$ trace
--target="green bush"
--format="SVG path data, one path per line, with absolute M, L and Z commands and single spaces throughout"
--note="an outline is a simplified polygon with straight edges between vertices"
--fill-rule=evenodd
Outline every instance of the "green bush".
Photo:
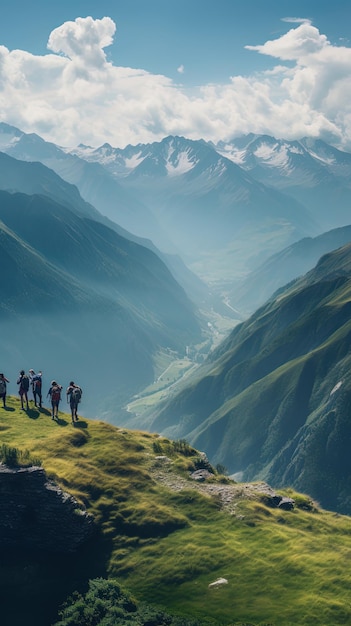
M 184 439 L 179 439 L 181 440 L 172 441 L 171 445 L 174 451 L 175 452 L 181 454 L 185 456 L 191 456 L 195 454 L 196 450 L 190 446 L 188 442 Z
M 53 626 L 118 626 L 153 626 L 201 626 L 198 622 L 184 618 L 172 616 L 163 611 L 144 604 L 139 606 L 131 595 L 124 590 L 117 581 L 99 578 L 89 581 L 89 589 L 84 596 L 76 592 L 69 598 L 59 613 L 60 620 Z
M 0 461 L 4 464 L 11 468 L 24 467 L 41 466 L 41 461 L 32 457 L 28 451 L 23 451 L 17 448 L 8 446 L 6 444 L 2 444 L 0 448 Z
M 163 449 L 161 443 L 158 441 L 154 441 L 152 445 L 153 445 L 153 449 L 154 453 L 159 455 L 163 454 Z

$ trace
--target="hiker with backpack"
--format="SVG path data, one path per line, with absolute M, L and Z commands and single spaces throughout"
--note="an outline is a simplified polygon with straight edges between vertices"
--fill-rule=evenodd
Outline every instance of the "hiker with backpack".
M 42 409 L 42 372 L 40 371 L 36 374 L 34 370 L 30 368 L 29 372 L 34 402 L 36 407 L 38 406 Z
M 82 389 L 72 381 L 71 381 L 66 391 L 67 400 L 70 404 L 72 421 L 72 424 L 79 420 L 78 415 L 78 404 L 80 403 L 82 395 Z
M 22 370 L 21 369 L 19 378 L 17 379 L 17 383 L 19 386 L 19 392 L 21 403 L 21 410 L 25 410 L 24 407 L 24 399 L 26 402 L 26 409 L 28 412 L 29 408 L 28 399 L 29 381 L 29 377 L 26 375 L 24 370 Z
M 11 382 L 5 377 L 3 373 L 0 373 L 0 397 L 3 401 L 3 408 L 7 408 L 6 405 L 6 399 L 7 383 Z
M 49 395 L 51 399 L 52 411 L 52 420 L 58 419 L 58 408 L 61 397 L 62 386 L 58 384 L 54 379 L 51 383 L 51 386 L 47 394 L 47 398 Z

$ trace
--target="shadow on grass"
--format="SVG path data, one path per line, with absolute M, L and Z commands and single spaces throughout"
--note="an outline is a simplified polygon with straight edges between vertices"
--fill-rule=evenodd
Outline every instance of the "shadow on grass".
M 45 415 L 51 416 L 51 412 L 50 410 L 43 407 L 42 407 L 39 409 L 40 413 L 41 413 Z
M 84 421 L 80 420 L 73 423 L 74 428 L 79 428 L 84 429 L 88 428 L 88 423 Z
M 69 425 L 69 422 L 66 420 L 62 418 L 55 418 L 53 421 L 59 426 L 60 426 L 64 427 Z
M 35 409 L 30 408 L 26 410 L 26 413 L 30 419 L 37 419 L 40 417 L 40 413 L 38 409 L 35 408 Z
M 15 408 L 7 406 L 3 407 L 2 407 L 5 411 L 14 412 L 15 410 Z

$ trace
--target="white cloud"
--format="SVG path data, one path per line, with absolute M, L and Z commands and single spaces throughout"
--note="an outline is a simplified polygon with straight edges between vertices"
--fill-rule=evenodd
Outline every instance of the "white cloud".
M 293 23 L 307 23 L 311 24 L 313 22 L 308 18 L 290 17 L 286 17 L 282 18 L 283 23 L 284 22 Z
M 333 46 L 308 19 L 295 18 L 296 26 L 280 37 L 255 46 L 246 46 L 254 52 L 270 56 L 278 61 L 272 70 L 246 77 L 234 76 L 223 85 L 206 85 L 194 92 L 174 83 L 167 76 L 151 74 L 143 70 L 116 66 L 106 60 L 105 48 L 112 44 L 116 29 L 114 22 L 108 16 L 98 20 L 88 17 L 65 23 L 51 33 L 48 43 L 49 53 L 44 56 L 36 56 L 21 50 L 11 51 L 0 45 L 0 119 L 28 132 L 35 132 L 62 145 L 75 145 L 79 143 L 98 145 L 107 141 L 115 146 L 158 140 L 170 133 L 216 141 L 247 132 L 266 133 L 289 139 L 307 135 L 320 136 L 351 149 L 351 49 L 345 46 Z M 181 64 L 177 72 L 185 71 Z
M 250 46 L 245 46 L 247 49 L 260 52 L 260 53 L 284 60 L 300 60 L 316 53 L 326 46 L 330 45 L 325 35 L 321 35 L 318 30 L 307 21 L 305 21 L 296 28 L 291 29 L 286 34 L 275 40 L 271 40 L 262 45 Z
M 182 64 L 177 68 L 177 72 L 181 74 L 183 74 L 185 70 L 184 65 Z
M 56 53 L 62 53 L 73 61 L 96 67 L 103 65 L 106 59 L 103 49 L 113 43 L 113 39 L 116 29 L 114 22 L 108 17 L 94 20 L 91 16 L 86 18 L 77 18 L 74 22 L 70 21 L 55 29 L 50 35 L 47 46 L 51 50 Z

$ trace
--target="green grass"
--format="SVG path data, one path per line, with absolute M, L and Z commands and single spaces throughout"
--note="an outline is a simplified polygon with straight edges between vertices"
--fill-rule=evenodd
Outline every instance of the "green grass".
M 215 499 L 198 493 L 191 482 L 186 490 L 175 492 L 152 479 L 150 472 L 157 451 L 166 452 L 172 462 L 173 471 L 185 476 L 187 468 L 196 463 L 197 455 L 183 443 L 174 444 L 156 434 L 120 429 L 105 423 L 83 419 L 74 429 L 68 415 L 61 413 L 58 424 L 52 421 L 48 410 L 21 412 L 18 399 L 8 398 L 9 411 L 0 408 L 0 444 L 27 451 L 31 457 L 40 460 L 48 475 L 80 500 L 94 516 L 101 532 L 89 546 L 64 570 L 55 562 L 37 563 L 34 558 L 29 565 L 21 554 L 0 569 L 0 583 L 5 585 L 11 595 L 30 593 L 34 603 L 43 599 L 52 606 L 76 588 L 87 586 L 87 579 L 102 575 L 116 578 L 140 601 L 156 604 L 176 614 L 184 614 L 204 622 L 209 618 L 222 625 L 249 622 L 256 624 L 269 623 L 279 626 L 339 625 L 351 623 L 350 585 L 351 519 L 309 507 L 311 501 L 303 495 L 286 492 L 300 504 L 294 511 L 283 511 L 267 507 L 258 496 L 256 500 L 239 499 L 235 517 L 222 510 Z M 229 583 L 211 590 L 208 585 L 222 575 Z M 36 571 L 36 585 L 25 576 L 25 571 Z M 27 617 L 23 624 L 40 623 Z

